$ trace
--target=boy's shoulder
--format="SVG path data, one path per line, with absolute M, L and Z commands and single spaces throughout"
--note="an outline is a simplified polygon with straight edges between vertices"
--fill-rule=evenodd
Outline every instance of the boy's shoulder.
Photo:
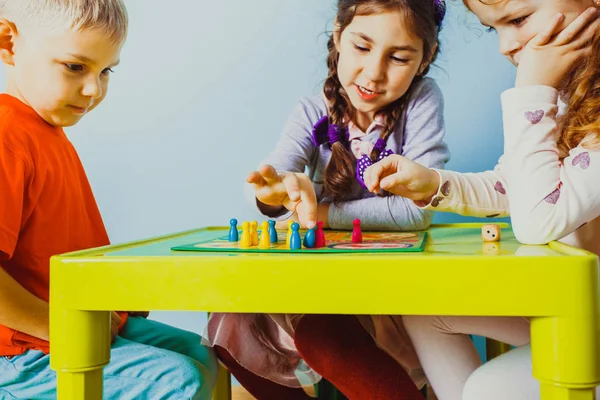
M 7 144 L 11 143 L 15 144 L 23 141 L 22 133 L 27 131 L 22 117 L 10 104 L 0 101 L 0 142 Z
M 34 143 L 38 140 L 39 129 L 42 129 L 46 126 L 33 110 L 29 113 L 24 113 L 22 109 L 23 105 L 15 106 L 15 98 L 7 99 L 6 95 L 0 93 L 0 144 L 12 151 L 17 152 L 25 152 Z

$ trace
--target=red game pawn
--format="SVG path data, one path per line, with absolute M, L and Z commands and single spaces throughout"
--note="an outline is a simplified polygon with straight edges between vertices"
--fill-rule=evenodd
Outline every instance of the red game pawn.
M 362 233 L 360 225 L 360 219 L 356 219 L 352 222 L 354 226 L 352 234 L 352 240 L 351 238 L 352 243 L 362 243 L 363 241 L 362 237 Z
M 316 237 L 315 244 L 314 248 L 322 248 L 326 246 L 326 242 L 325 235 L 323 231 L 323 222 L 321 221 L 317 221 Z

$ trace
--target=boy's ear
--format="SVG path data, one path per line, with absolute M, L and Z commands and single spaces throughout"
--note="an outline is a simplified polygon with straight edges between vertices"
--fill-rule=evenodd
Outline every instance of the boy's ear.
M 15 24 L 1 17 L 0 22 L 0 58 L 5 64 L 10 65 L 14 65 L 14 51 L 13 46 L 14 42 L 14 38 L 16 34 L 16 28 Z

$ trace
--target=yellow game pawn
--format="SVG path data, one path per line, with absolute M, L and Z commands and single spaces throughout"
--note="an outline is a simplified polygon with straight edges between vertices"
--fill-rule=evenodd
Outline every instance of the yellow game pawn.
M 250 222 L 251 230 L 251 244 L 252 246 L 256 246 L 259 244 L 258 235 L 258 225 L 257 221 L 252 221 Z
M 261 224 L 261 233 L 259 243 L 259 249 L 270 249 L 271 246 L 270 237 L 268 230 L 268 222 L 264 220 Z
M 288 220 L 288 228 L 286 238 L 286 246 L 289 250 L 290 247 L 290 244 L 292 232 L 292 230 L 291 226 L 294 222 L 292 219 Z
M 250 227 L 250 223 L 246 221 L 242 223 L 242 231 L 240 243 L 240 247 L 241 249 L 245 249 L 250 248 L 252 244 L 251 242 Z

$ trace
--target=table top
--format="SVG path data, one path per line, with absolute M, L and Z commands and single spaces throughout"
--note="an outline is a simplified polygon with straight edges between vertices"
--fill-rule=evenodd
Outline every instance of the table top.
M 82 310 L 194 310 L 232 312 L 389 314 L 518 315 L 534 316 L 586 314 L 597 312 L 598 261 L 594 254 L 556 242 L 541 246 L 526 246 L 517 242 L 508 225 L 502 224 L 502 240 L 498 243 L 484 243 L 481 238 L 481 224 L 432 225 L 425 251 L 421 253 L 363 253 L 289 254 L 186 252 L 171 251 L 171 247 L 226 235 L 229 227 L 208 227 L 161 237 L 81 251 L 53 257 L 51 263 L 51 299 L 62 306 Z
M 515 238 L 509 225 L 505 223 L 499 224 L 502 229 L 502 240 L 498 242 L 483 242 L 481 238 L 481 224 L 471 223 L 461 224 L 433 225 L 428 231 L 429 235 L 425 251 L 421 253 L 392 255 L 393 257 L 464 256 L 499 256 L 503 257 L 524 256 L 561 257 L 572 255 L 586 255 L 586 252 L 563 245 L 553 246 L 526 246 L 519 243 Z M 205 227 L 189 231 L 172 234 L 164 236 L 69 253 L 63 256 L 80 258 L 89 256 L 96 257 L 152 257 L 156 256 L 181 257 L 230 257 L 234 253 L 218 254 L 221 252 L 194 252 L 172 251 L 170 247 L 209 240 L 227 235 L 229 227 Z M 288 258 L 324 256 L 329 258 L 346 256 L 350 254 L 262 254 L 235 254 L 236 256 L 251 257 L 280 257 Z M 352 256 L 390 256 L 390 253 L 351 253 Z

